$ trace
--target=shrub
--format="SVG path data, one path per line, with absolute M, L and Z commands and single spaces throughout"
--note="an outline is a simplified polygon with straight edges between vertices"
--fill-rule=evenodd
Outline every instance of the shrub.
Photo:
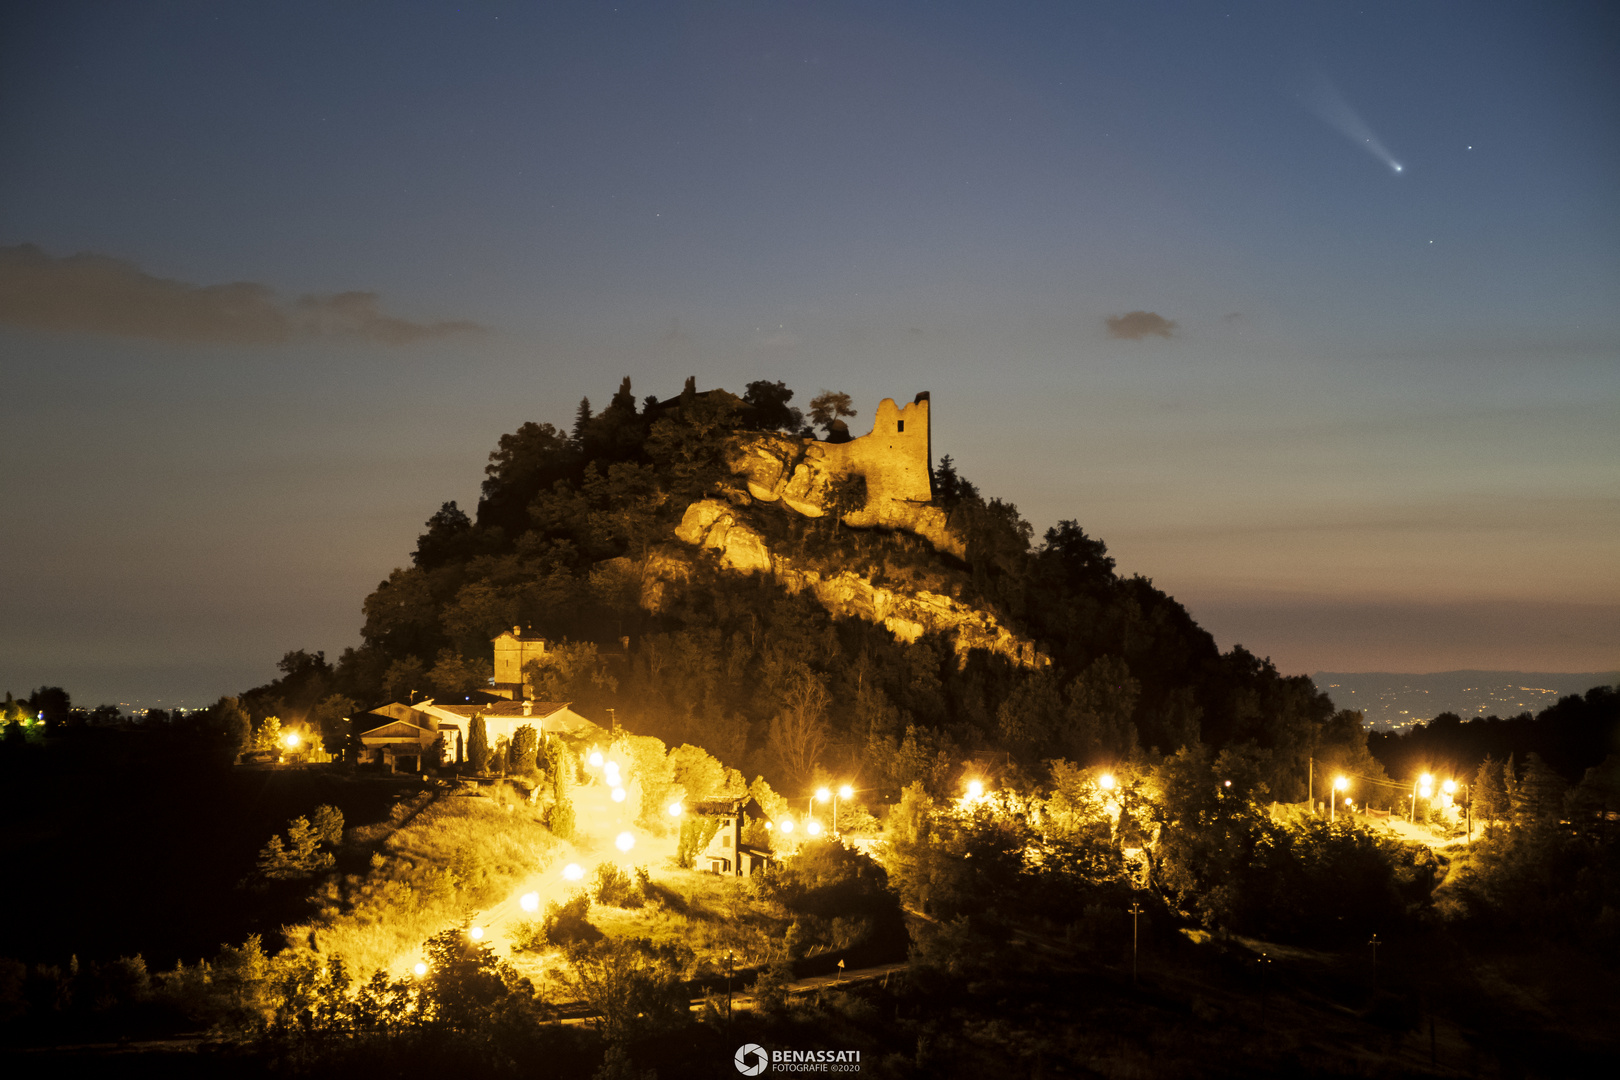
M 547 943 L 563 947 L 579 943 L 600 940 L 603 935 L 587 920 L 591 902 L 589 895 L 584 891 L 577 891 L 571 898 L 561 903 L 554 901 L 548 902 L 541 929 L 543 940 Z
M 576 816 L 571 800 L 559 789 L 555 801 L 546 815 L 546 823 L 551 832 L 560 839 L 567 841 L 573 840 L 576 834 Z
M 639 908 L 645 904 L 644 884 L 647 880 L 645 868 L 638 868 L 634 877 L 611 862 L 603 862 L 595 868 L 591 889 L 592 898 L 598 903 L 607 906 L 626 908 Z

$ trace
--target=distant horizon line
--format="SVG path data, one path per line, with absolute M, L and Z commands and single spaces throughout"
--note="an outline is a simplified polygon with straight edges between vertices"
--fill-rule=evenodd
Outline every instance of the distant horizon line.
M 1312 673 L 1311 678 L 1334 676 L 1358 676 L 1379 675 L 1413 677 L 1418 676 L 1453 675 L 1556 675 L 1566 677 L 1581 675 L 1606 678 L 1610 681 L 1620 681 L 1620 668 L 1613 669 L 1558 671 L 1543 669 L 1530 670 L 1520 669 L 1477 669 L 1466 668 L 1423 672 L 1388 671 L 1384 670 L 1340 671 L 1317 671 Z

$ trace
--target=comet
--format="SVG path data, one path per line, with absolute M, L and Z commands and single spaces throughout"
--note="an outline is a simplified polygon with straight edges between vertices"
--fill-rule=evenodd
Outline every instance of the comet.
M 1326 124 L 1343 135 L 1352 143 L 1382 163 L 1394 173 L 1404 173 L 1404 166 L 1393 154 L 1326 76 L 1320 73 L 1314 73 L 1306 90 L 1301 96 L 1308 109 Z

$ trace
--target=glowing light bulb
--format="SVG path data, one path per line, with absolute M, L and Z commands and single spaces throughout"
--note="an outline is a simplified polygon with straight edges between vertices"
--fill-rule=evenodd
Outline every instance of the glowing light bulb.
M 1453 780 L 1448 779 L 1443 783 L 1442 788 L 1446 794 L 1455 794 L 1458 784 Z
M 617 848 L 622 852 L 629 852 L 635 845 L 636 841 L 634 835 L 627 831 L 619 834 L 615 842 Z
M 284 742 L 287 747 L 292 748 L 296 748 L 299 744 L 300 740 L 299 735 L 295 732 L 288 732 L 284 737 Z
M 1112 774 L 1105 773 L 1099 779 L 1099 784 L 1102 789 L 1107 790 L 1112 790 L 1115 786 L 1116 782 Z
M 538 892 L 529 892 L 522 895 L 520 899 L 520 907 L 527 912 L 533 912 L 538 910 L 539 906 L 539 896 Z
M 976 799 L 982 797 L 984 789 L 981 781 L 976 779 L 969 782 L 967 786 L 967 793 L 969 798 Z
M 611 797 L 614 802 L 619 803 L 624 802 L 627 796 L 625 789 L 621 787 L 615 787 L 611 793 Z
M 790 819 L 785 819 L 782 823 L 781 828 L 784 834 L 791 834 L 794 830 L 794 822 Z
M 1422 787 L 1428 787 L 1432 786 L 1433 780 L 1432 776 L 1426 773 L 1421 775 L 1419 782 Z
M 576 863 L 569 863 L 563 870 L 562 875 L 566 880 L 575 881 L 582 879 L 584 872 L 582 868 Z
M 602 767 L 604 759 L 600 751 L 592 751 L 588 758 L 589 764 L 594 767 Z
M 822 830 L 819 822 L 812 820 L 807 824 L 806 829 L 807 833 L 812 836 L 819 835 Z
M 486 933 L 481 926 L 472 926 L 469 931 L 470 938 L 474 941 L 481 941 Z
M 669 814 L 673 817 L 680 817 L 684 811 L 683 805 L 678 801 L 671 804 L 668 808 Z
M 815 797 L 818 801 L 827 802 L 831 797 L 831 793 L 825 786 L 816 790 Z
M 428 966 L 423 962 L 418 961 L 413 968 L 414 974 L 419 977 L 424 976 L 428 970 Z
M 1341 791 L 1346 790 L 1348 786 L 1348 778 L 1341 776 L 1334 779 L 1334 789 Z
M 851 785 L 846 784 L 839 788 L 839 797 L 846 800 L 852 797 L 853 793 L 853 789 Z

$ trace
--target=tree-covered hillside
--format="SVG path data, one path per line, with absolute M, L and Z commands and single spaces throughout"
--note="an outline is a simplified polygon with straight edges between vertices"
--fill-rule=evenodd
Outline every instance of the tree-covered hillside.
M 943 456 L 934 466 L 934 500 L 966 543 L 966 559 L 954 559 L 909 533 L 841 527 L 835 515 L 806 519 L 779 503 L 751 503 L 727 468 L 728 451 L 753 433 L 784 430 L 813 438 L 782 382 L 753 381 L 739 397 L 720 389 L 699 393 L 691 379 L 677 398 L 637 401 L 626 378 L 603 411 L 581 401 L 571 431 L 533 421 L 502 437 L 490 458 L 475 517 L 448 502 L 431 516 L 407 567 L 395 569 L 364 602 L 363 644 L 330 668 L 306 654 L 289 654 L 286 678 L 247 696 L 255 713 L 315 711 L 330 725 L 333 693 L 364 704 L 421 693 L 449 694 L 484 685 L 490 674 L 490 639 L 515 624 L 564 643 L 541 678 L 545 690 L 604 722 L 611 707 L 621 725 L 674 742 L 691 741 L 791 792 L 820 774 L 851 776 L 890 795 L 918 779 L 939 790 L 955 782 L 965 759 L 999 760 L 1010 781 L 1054 757 L 1090 764 L 1171 751 L 1200 740 L 1216 748 L 1252 743 L 1274 798 L 1303 799 L 1307 754 L 1372 767 L 1355 714 L 1336 716 L 1305 676 L 1287 677 L 1240 647 L 1224 655 L 1181 605 L 1141 577 L 1120 577 L 1104 543 L 1068 520 L 1039 538 L 1010 502 L 984 495 Z M 854 571 L 897 591 L 926 589 L 991 612 L 1003 625 L 1035 642 L 1051 664 L 1032 668 L 980 651 L 960 658 L 945 634 L 931 633 L 907 644 L 874 622 L 831 616 L 809 593 L 793 593 L 766 576 L 733 573 L 672 535 L 688 506 L 705 497 L 728 498 L 736 513 L 799 567 Z M 656 612 L 644 604 L 647 583 L 663 571 Z

